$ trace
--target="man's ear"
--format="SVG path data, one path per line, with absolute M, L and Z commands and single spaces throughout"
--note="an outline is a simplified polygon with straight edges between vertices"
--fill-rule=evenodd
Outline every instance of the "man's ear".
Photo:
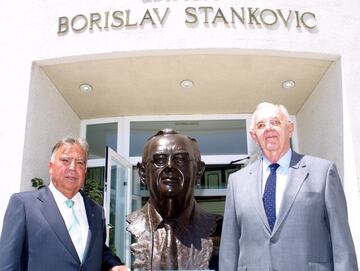
M 147 185 L 146 178 L 145 164 L 143 161 L 142 163 L 138 162 L 137 164 L 138 172 L 140 179 L 141 182 L 145 185 Z
M 50 177 L 52 174 L 52 165 L 53 165 L 51 161 L 48 163 L 48 170 Z
M 256 134 L 254 130 L 250 130 L 250 132 L 249 132 L 251 137 L 256 144 L 258 144 L 258 140 Z
M 293 122 L 289 122 L 288 124 L 289 136 L 291 138 L 293 134 L 294 130 L 294 123 Z

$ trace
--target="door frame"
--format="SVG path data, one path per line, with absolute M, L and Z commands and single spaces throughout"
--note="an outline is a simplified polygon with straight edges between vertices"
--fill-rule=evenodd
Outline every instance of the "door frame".
M 123 166 L 127 169 L 127 178 L 124 182 L 125 191 L 124 210 L 125 217 L 124 218 L 125 228 L 126 226 L 126 216 L 131 212 L 132 188 L 132 164 L 118 153 L 109 147 L 107 145 L 106 148 L 104 178 L 104 198 L 103 205 L 105 213 L 106 224 L 107 238 L 106 243 L 109 244 L 110 217 L 110 210 L 111 188 L 111 181 L 112 183 L 111 175 L 112 165 L 111 161 L 115 161 L 119 164 Z M 123 248 L 125 252 L 125 259 L 120 259 L 125 262 L 127 266 L 131 266 L 131 257 L 130 250 L 131 238 L 131 234 L 125 230 L 124 235 L 124 241 Z

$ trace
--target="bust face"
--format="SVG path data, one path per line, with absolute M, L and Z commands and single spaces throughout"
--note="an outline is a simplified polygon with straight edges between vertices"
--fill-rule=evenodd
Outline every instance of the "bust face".
M 195 143 L 186 136 L 179 134 L 166 134 L 152 138 L 146 146 L 142 165 L 143 169 L 143 173 L 139 172 L 142 180 L 148 186 L 150 194 L 150 201 L 163 216 L 174 217 L 188 207 L 193 197 L 196 180 L 202 175 L 202 168 L 198 169 L 204 164 L 196 159 Z

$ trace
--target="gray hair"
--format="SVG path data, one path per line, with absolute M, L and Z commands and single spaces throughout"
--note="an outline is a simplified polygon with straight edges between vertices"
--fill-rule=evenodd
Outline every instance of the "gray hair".
M 292 122 L 291 121 L 288 111 L 284 105 L 280 104 L 274 104 L 267 102 L 263 102 L 259 104 L 258 104 L 253 114 L 252 113 L 251 124 L 251 129 L 253 130 L 255 127 L 255 117 L 259 110 L 260 110 L 267 107 L 274 107 L 280 110 L 280 111 L 286 118 L 288 122 Z
M 87 161 L 88 157 L 89 150 L 89 146 L 88 142 L 85 139 L 81 138 L 77 138 L 68 136 L 64 138 L 63 138 L 56 143 L 52 149 L 51 156 L 51 161 L 54 161 L 55 157 L 55 154 L 58 149 L 65 145 L 73 145 L 77 144 L 78 145 L 82 148 L 85 153 L 85 162 Z

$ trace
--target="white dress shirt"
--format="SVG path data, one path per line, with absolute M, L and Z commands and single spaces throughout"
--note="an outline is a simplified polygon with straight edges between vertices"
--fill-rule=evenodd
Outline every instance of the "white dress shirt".
M 284 193 L 287 183 L 289 173 L 289 169 L 291 158 L 291 154 L 292 152 L 290 148 L 287 153 L 283 156 L 280 159 L 280 160 L 276 162 L 280 165 L 277 169 L 276 174 L 276 215 L 278 215 L 282 201 Z M 271 164 L 266 158 L 262 156 L 263 163 L 262 164 L 263 169 L 262 170 L 262 193 L 264 193 L 265 186 L 267 179 L 270 174 L 270 170 L 269 165 Z
M 83 198 L 78 191 L 72 199 L 74 202 L 74 206 L 72 207 L 79 222 L 81 230 L 81 243 L 79 248 L 74 244 L 77 251 L 79 255 L 85 254 L 86 247 L 88 236 L 89 227 L 84 203 Z M 53 195 L 57 205 L 65 223 L 66 227 L 69 228 L 72 214 L 72 209 L 68 208 L 65 202 L 68 198 L 64 196 L 61 192 L 56 189 L 54 185 L 50 182 L 49 188 Z M 83 250 L 81 254 L 79 250 Z M 74 243 L 74 239 L 73 242 Z

